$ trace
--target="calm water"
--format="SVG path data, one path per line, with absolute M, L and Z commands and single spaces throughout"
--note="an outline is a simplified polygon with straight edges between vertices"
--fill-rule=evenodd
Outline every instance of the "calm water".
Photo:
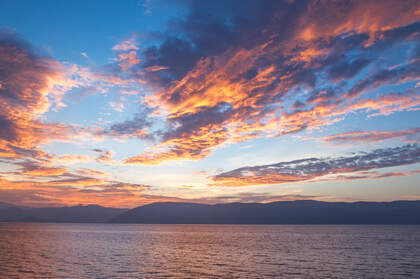
M 217 278 L 411 278 L 420 278 L 420 226 L 291 226 L 285 225 L 271 226 L 189 225 L 127 225 L 105 224 L 36 224 L 0 223 L 0 278 Z

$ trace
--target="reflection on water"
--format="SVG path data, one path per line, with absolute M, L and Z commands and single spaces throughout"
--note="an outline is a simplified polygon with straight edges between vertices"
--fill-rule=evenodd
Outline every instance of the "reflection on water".
M 285 225 L 271 226 L 207 225 L 127 225 L 105 224 L 36 224 L 0 223 L 0 278 L 215 278 L 402 278 L 406 277 L 420 278 L 420 226 L 291 226 Z

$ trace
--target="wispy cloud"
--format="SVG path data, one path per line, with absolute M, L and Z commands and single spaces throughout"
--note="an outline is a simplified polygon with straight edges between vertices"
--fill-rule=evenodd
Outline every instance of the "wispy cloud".
M 349 143 L 353 142 L 357 143 L 364 142 L 373 142 L 397 138 L 406 142 L 420 143 L 420 128 L 415 128 L 413 129 L 402 130 L 396 131 L 357 131 L 337 134 L 329 136 L 323 137 L 322 140 L 326 142 L 335 143 Z
M 20 166 L 21 166 L 21 168 L 19 174 L 21 174 L 33 177 L 41 176 L 42 177 L 47 176 L 45 177 L 58 176 L 62 175 L 68 172 L 66 168 L 49 166 L 44 164 L 33 161 L 25 161 L 20 163 L 15 163 Z
M 362 171 L 366 171 L 389 167 L 401 166 L 420 162 L 420 145 L 414 144 L 391 148 L 378 149 L 368 152 L 361 152 L 354 154 L 339 157 L 309 158 L 286 162 L 280 162 L 275 164 L 256 166 L 249 166 L 222 173 L 211 177 L 215 185 L 220 186 L 244 186 L 268 184 L 276 184 L 289 183 L 313 180 L 328 175 L 338 175 L 348 173 L 356 173 Z M 362 174 L 361 178 L 380 178 L 386 176 L 367 174 Z
M 85 204 L 100 204 L 105 206 L 126 207 L 132 207 L 143 203 L 155 201 L 146 196 L 143 192 L 150 187 L 146 185 L 126 183 L 86 177 L 84 178 L 55 180 L 46 182 L 32 181 L 11 181 L 0 177 L 0 194 L 2 201 L 31 206 L 50 206 L 57 205 L 59 206 Z
M 99 162 L 108 164 L 112 164 L 114 163 L 113 156 L 115 155 L 115 151 L 111 150 L 110 151 L 97 149 L 92 150 L 100 154 L 95 158 L 96 163 L 97 162 Z
M 87 162 L 91 161 L 91 158 L 89 156 L 85 155 L 80 155 L 66 154 L 62 154 L 64 155 L 60 155 L 57 159 L 58 162 L 62 164 L 73 164 L 83 162 Z
M 106 177 L 110 175 L 109 174 L 101 171 L 89 169 L 83 168 L 81 169 L 78 170 L 78 171 L 81 175 L 88 176 L 102 176 Z
M 132 38 L 131 38 L 124 40 L 123 40 L 113 47 L 113 50 L 116 51 L 125 51 L 138 50 L 138 48 L 136 40 L 133 36 Z

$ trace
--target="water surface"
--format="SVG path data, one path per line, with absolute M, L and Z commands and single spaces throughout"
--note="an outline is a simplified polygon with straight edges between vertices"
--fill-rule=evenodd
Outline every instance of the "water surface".
M 32 223 L 0 223 L 0 278 L 256 278 L 420 278 L 420 226 L 358 226 L 276 225 L 272 226 L 226 225 L 130 225 L 108 224 L 54 224 Z

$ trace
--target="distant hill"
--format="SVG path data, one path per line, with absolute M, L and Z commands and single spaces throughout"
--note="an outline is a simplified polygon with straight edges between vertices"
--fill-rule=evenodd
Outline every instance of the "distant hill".
M 190 203 L 173 203 L 169 202 L 149 204 L 129 210 L 112 219 L 113 223 L 145 223 L 186 224 L 420 224 L 420 201 L 369 202 L 356 202 L 352 203 L 340 202 L 324 202 L 308 200 L 302 201 L 286 201 L 267 203 L 236 203 L 209 205 Z
M 24 218 L 28 215 L 24 208 L 14 205 L 6 203 L 0 202 L 0 221 L 15 221 L 20 220 Z
M 368 202 L 356 202 L 352 203 L 340 202 L 326 202 L 305 200 L 303 201 L 284 201 L 268 203 L 236 203 L 209 205 L 203 204 L 170 202 L 149 204 L 129 210 L 125 209 L 111 208 L 94 205 L 66 207 L 54 207 L 40 208 L 22 207 L 0 202 L 0 221 L 37 222 L 69 222 L 92 223 L 103 223 L 107 222 L 120 223 L 180 224 L 420 224 L 420 201 Z
M 65 207 L 51 207 L 41 208 L 21 207 L 4 203 L 0 203 L 0 221 L 10 221 L 33 222 L 70 222 L 93 223 L 100 223 L 109 221 L 123 212 L 128 209 L 109 208 L 96 205 Z
M 15 205 L 7 203 L 1 202 L 0 203 L 0 209 L 13 207 L 17 207 Z

